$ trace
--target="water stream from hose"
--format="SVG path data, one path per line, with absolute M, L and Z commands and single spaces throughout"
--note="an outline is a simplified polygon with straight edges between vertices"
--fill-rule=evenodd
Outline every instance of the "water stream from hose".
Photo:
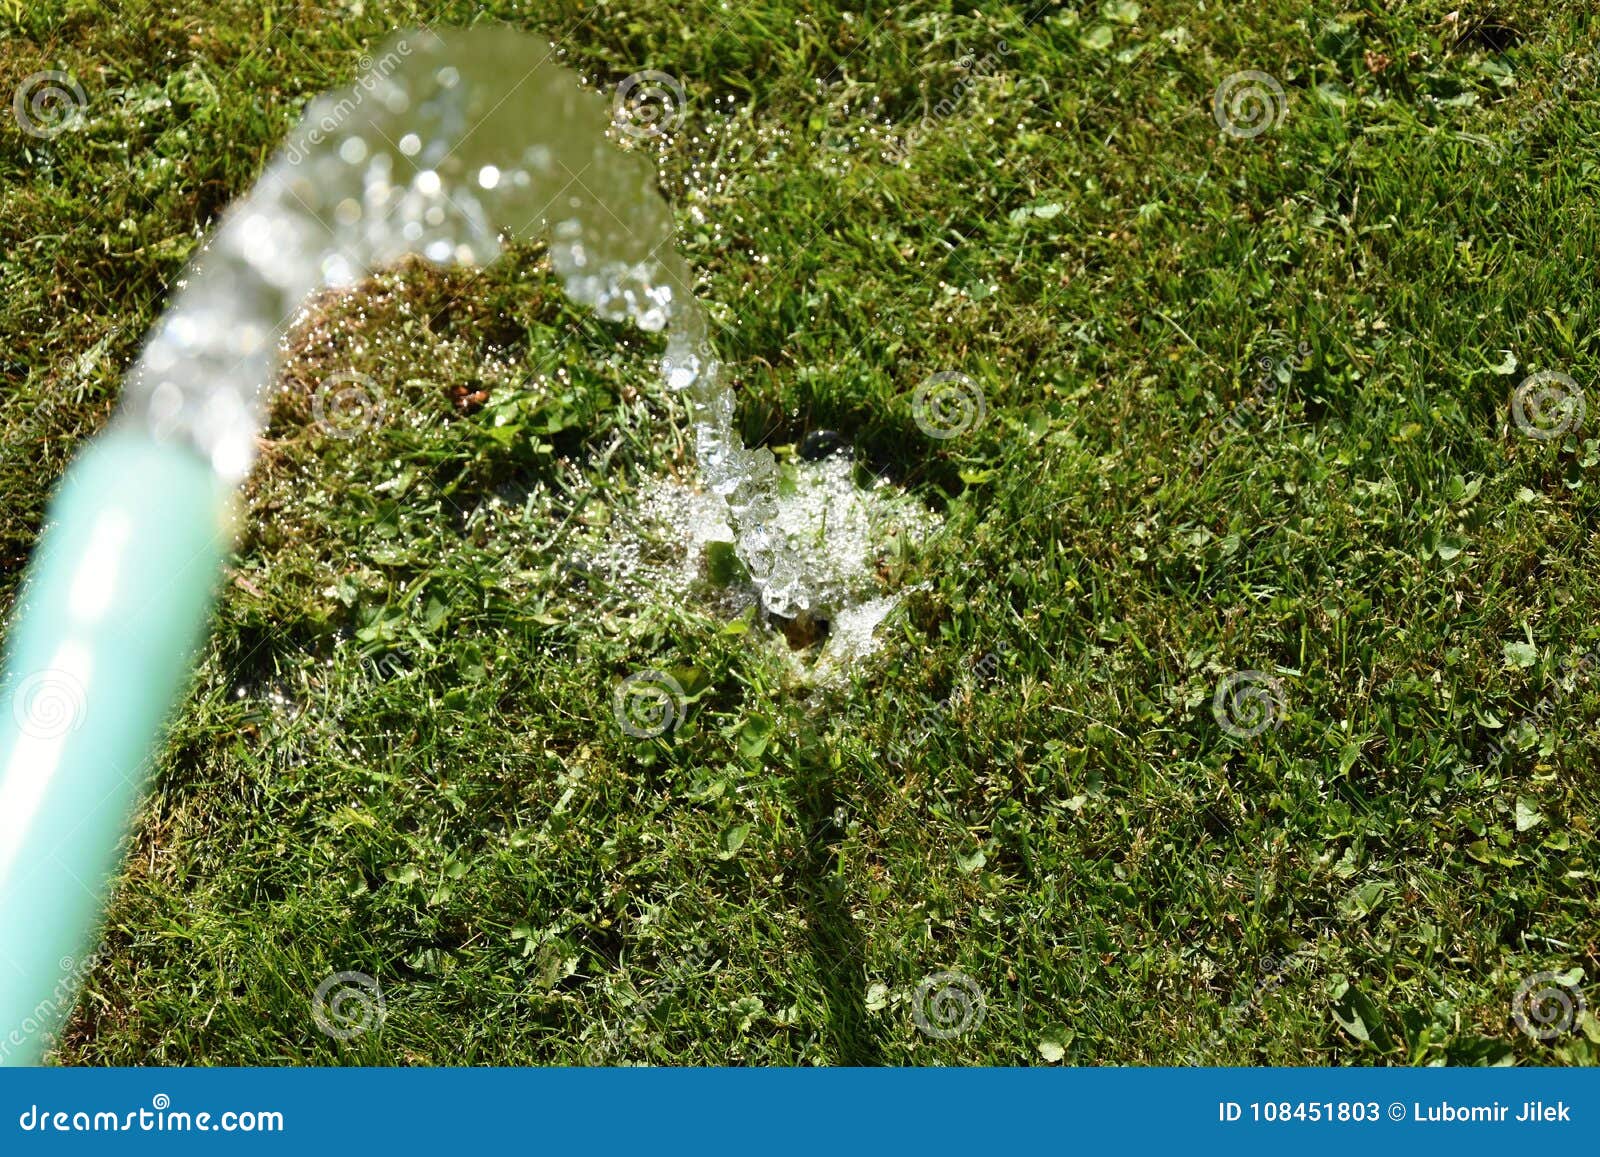
M 780 524 L 777 467 L 770 450 L 746 448 L 734 428 L 734 399 L 714 351 L 649 160 L 608 140 L 612 102 L 583 87 L 544 41 L 502 27 L 401 33 L 376 53 L 352 88 L 318 97 L 253 189 L 229 209 L 180 282 L 173 301 L 130 371 L 121 418 L 196 447 L 220 476 L 236 483 L 248 473 L 279 362 L 282 338 L 310 293 L 352 286 L 373 270 L 415 253 L 436 264 L 487 265 L 511 242 L 547 238 L 553 265 L 569 296 L 605 317 L 665 333 L 664 380 L 689 403 L 702 481 L 724 507 L 736 549 L 770 613 L 789 617 L 811 609 L 813 584 Z

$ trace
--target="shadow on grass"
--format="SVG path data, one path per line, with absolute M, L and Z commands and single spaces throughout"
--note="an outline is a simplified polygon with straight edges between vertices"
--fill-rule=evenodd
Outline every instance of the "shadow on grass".
M 865 937 L 850 914 L 845 881 L 841 878 L 834 843 L 842 835 L 834 819 L 839 800 L 825 746 L 813 735 L 801 747 L 797 757 L 799 793 L 794 803 L 806 838 L 804 851 L 790 863 L 790 885 L 806 910 L 812 960 L 825 1001 L 827 1047 L 835 1063 L 847 1066 L 875 1066 L 883 1064 L 881 1045 L 866 1012 Z
M 739 430 L 748 447 L 793 445 L 801 447 L 803 457 L 808 441 L 824 437 L 830 446 L 849 445 L 858 473 L 858 484 L 882 477 L 903 489 L 922 493 L 927 501 L 933 492 L 948 499 L 964 491 L 959 463 L 940 442 L 924 433 L 909 416 L 838 406 L 813 406 L 793 415 L 786 414 L 774 401 L 745 396 L 740 398 L 741 416 Z

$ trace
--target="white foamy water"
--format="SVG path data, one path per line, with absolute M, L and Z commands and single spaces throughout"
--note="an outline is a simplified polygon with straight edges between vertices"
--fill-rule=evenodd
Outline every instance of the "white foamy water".
M 798 461 L 783 467 L 771 527 L 782 536 L 806 576 L 810 598 L 809 616 L 829 625 L 822 649 L 813 656 L 817 669 L 846 668 L 877 650 L 877 629 L 899 603 L 899 594 L 887 593 L 881 571 L 902 547 L 919 545 L 941 525 L 940 519 L 913 497 L 881 479 L 868 486 L 857 485 L 849 454 L 838 454 L 820 461 Z M 706 491 L 671 480 L 659 480 L 646 487 L 631 520 L 608 528 L 592 546 L 579 552 L 576 561 L 630 604 L 688 597 L 731 617 L 762 603 L 760 586 L 754 582 L 719 583 L 712 573 L 711 554 L 717 544 L 732 545 L 735 537 L 722 504 Z

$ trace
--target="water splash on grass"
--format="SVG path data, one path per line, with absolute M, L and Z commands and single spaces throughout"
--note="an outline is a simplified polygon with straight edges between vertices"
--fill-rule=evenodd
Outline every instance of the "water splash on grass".
M 875 631 L 899 603 L 899 595 L 887 593 L 884 572 L 938 529 L 941 520 L 915 499 L 881 478 L 861 486 L 848 451 L 816 461 L 790 461 L 779 466 L 772 530 L 782 536 L 804 568 L 810 598 L 807 611 L 788 624 L 793 647 L 806 651 L 812 670 L 824 674 L 849 667 L 876 650 Z M 760 585 L 740 568 L 725 563 L 736 537 L 714 495 L 674 480 L 658 480 L 645 487 L 631 519 L 607 528 L 595 542 L 580 550 L 573 561 L 626 604 L 690 598 L 731 618 L 764 605 Z

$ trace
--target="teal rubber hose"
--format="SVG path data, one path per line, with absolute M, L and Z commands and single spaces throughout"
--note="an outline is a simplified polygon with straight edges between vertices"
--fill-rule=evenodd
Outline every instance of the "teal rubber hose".
M 233 539 L 228 521 L 232 491 L 194 451 L 180 444 L 158 443 L 137 430 L 114 430 L 98 438 L 75 460 L 50 506 L 46 531 L 34 553 L 6 649 L 5 674 L 0 690 L 0 1064 L 36 1064 L 70 1009 L 95 947 L 106 894 L 118 867 L 129 818 L 150 776 L 152 761 L 171 707 L 190 682 L 193 654 L 206 622 L 221 562 Z

